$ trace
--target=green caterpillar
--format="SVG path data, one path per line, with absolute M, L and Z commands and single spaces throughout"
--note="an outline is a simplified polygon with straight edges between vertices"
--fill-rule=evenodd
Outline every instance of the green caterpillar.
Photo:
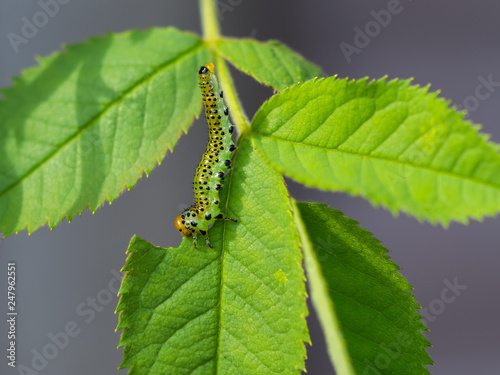
M 209 141 L 205 152 L 197 168 L 193 184 L 194 190 L 195 203 L 175 218 L 175 226 L 178 231 L 185 236 L 193 236 L 194 247 L 197 248 L 197 236 L 201 234 L 210 248 L 211 246 L 207 233 L 209 226 L 217 219 L 227 219 L 236 222 L 236 220 L 228 217 L 221 212 L 219 206 L 219 194 L 224 178 L 224 174 L 231 166 L 231 153 L 236 149 L 231 138 L 234 128 L 228 119 L 228 110 L 223 101 L 223 93 L 219 87 L 213 64 L 209 63 L 199 69 L 199 80 L 205 112 L 209 130 Z

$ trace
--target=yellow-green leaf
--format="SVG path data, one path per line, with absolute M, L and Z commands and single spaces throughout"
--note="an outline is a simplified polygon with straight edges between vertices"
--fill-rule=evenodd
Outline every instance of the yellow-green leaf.
M 274 96 L 261 107 L 252 121 L 253 141 L 257 150 L 277 170 L 309 186 L 363 196 L 376 205 L 381 204 L 395 213 L 403 211 L 418 218 L 446 224 L 451 220 L 466 222 L 469 217 L 479 219 L 487 215 L 496 215 L 500 210 L 500 158 L 498 145 L 488 142 L 486 136 L 477 133 L 477 127 L 463 119 L 463 114 L 455 112 L 446 102 L 424 88 L 410 85 L 410 81 L 352 81 L 332 77 L 327 79 L 313 80 L 292 87 Z
M 307 274 L 311 282 L 312 301 L 318 313 L 325 335 L 331 359 L 339 375 L 360 374 L 378 374 L 383 375 L 402 374 L 429 375 L 426 365 L 433 363 L 424 347 L 431 346 L 421 332 L 426 329 L 421 320 L 421 316 L 415 311 L 420 307 L 409 290 L 413 288 L 398 272 L 399 267 L 386 255 L 387 250 L 367 231 L 359 227 L 356 222 L 343 216 L 340 212 L 318 203 L 298 203 L 296 215 L 300 216 L 301 220 L 296 220 L 301 230 Z
M 227 59 L 239 69 L 252 76 L 259 82 L 273 87 L 279 91 L 298 82 L 307 80 L 322 75 L 321 68 L 311 63 L 295 52 L 280 42 L 272 40 L 264 43 L 251 39 L 233 39 L 225 38 L 217 43 L 217 49 L 219 53 Z
M 26 71 L 16 80 L 14 86 L 3 91 L 5 97 L 0 103 L 0 222 L 0 232 L 9 235 L 27 227 L 30 233 L 48 222 L 52 229 L 66 217 L 70 220 L 88 206 L 94 212 L 106 199 L 111 202 L 125 189 L 132 187 L 144 172 L 149 173 L 164 157 L 167 150 L 173 148 L 181 134 L 187 130 L 195 116 L 199 114 L 201 104 L 197 81 L 197 72 L 200 66 L 208 61 L 208 53 L 202 41 L 195 35 L 168 28 L 112 34 L 68 47 L 65 51 L 40 60 L 40 66 Z
M 226 184 L 221 193 L 222 206 L 230 217 L 238 219 L 237 223 L 218 220 L 208 232 L 213 249 L 198 240 L 198 249 L 194 249 L 191 238 L 185 238 L 179 248 L 160 248 L 136 237 L 132 239 L 128 251 L 129 255 L 124 270 L 126 274 L 120 291 L 121 297 L 117 311 L 121 311 L 118 329 L 124 329 L 120 343 L 124 350 L 124 360 L 121 367 L 130 367 L 129 375 L 202 374 L 298 374 L 304 369 L 305 341 L 309 341 L 305 319 L 307 312 L 302 261 L 290 206 L 281 176 L 266 164 L 254 151 L 250 142 L 246 139 L 235 152 L 233 172 L 226 177 Z

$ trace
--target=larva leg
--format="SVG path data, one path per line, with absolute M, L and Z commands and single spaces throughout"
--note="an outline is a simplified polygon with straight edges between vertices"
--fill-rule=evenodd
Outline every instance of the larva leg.
M 230 216 L 228 216 L 224 214 L 221 213 L 214 218 L 219 219 L 230 220 L 232 220 L 230 221 L 237 222 L 237 220 L 229 217 Z
M 213 248 L 213 247 L 210 242 L 208 236 L 209 235 L 205 235 L 204 237 L 207 245 L 208 247 Z
M 210 242 L 207 234 L 205 231 L 201 231 L 201 235 L 205 240 L 208 247 L 213 248 L 213 247 Z M 197 235 L 193 234 L 193 244 L 195 248 L 196 250 L 197 248 Z

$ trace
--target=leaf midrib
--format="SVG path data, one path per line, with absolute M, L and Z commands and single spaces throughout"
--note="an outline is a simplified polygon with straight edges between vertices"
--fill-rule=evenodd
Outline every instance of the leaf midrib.
M 222 317 L 222 302 L 224 282 L 224 262 L 225 246 L 226 228 L 227 220 L 223 219 L 222 240 L 222 246 L 220 259 L 221 263 L 220 287 L 219 296 L 219 301 L 218 308 L 219 306 L 217 337 L 216 351 L 215 366 L 215 373 L 218 374 L 219 372 L 219 365 L 221 353 L 220 352 L 221 343 Z M 224 213 L 227 215 L 228 206 L 229 202 L 233 178 L 235 169 L 234 170 L 235 161 L 238 155 L 241 148 L 241 144 L 245 136 L 240 136 L 237 143 L 237 147 L 232 158 L 232 163 L 231 176 L 228 183 L 228 190 Z
M 351 155 L 371 159 L 385 161 L 400 165 L 404 167 L 413 167 L 413 168 L 441 174 L 450 176 L 456 178 L 460 178 L 474 183 L 481 184 L 496 189 L 500 189 L 500 186 L 484 180 L 478 179 L 473 179 L 472 177 L 459 174 L 444 170 L 438 169 L 434 169 L 429 167 L 416 165 L 411 163 L 405 162 L 400 161 L 395 159 L 391 159 L 386 157 L 374 156 L 370 154 L 360 154 L 344 150 L 334 149 L 330 149 L 313 145 L 311 145 L 295 141 L 286 140 L 270 135 L 252 131 L 256 135 L 264 137 L 272 138 L 273 140 L 295 144 L 307 147 L 315 148 L 321 150 L 325 152 L 337 152 L 342 154 Z
M 0 198 L 8 193 L 19 185 L 31 175 L 50 160 L 74 140 L 78 138 L 83 133 L 92 126 L 115 106 L 119 104 L 130 94 L 136 89 L 152 79 L 175 63 L 195 53 L 206 45 L 200 40 L 191 47 L 173 58 L 162 63 L 152 69 L 151 72 L 140 78 L 118 96 L 107 104 L 95 115 L 91 118 L 72 135 L 67 138 L 66 140 L 59 144 L 57 148 L 42 159 L 26 172 L 17 180 L 0 192 Z

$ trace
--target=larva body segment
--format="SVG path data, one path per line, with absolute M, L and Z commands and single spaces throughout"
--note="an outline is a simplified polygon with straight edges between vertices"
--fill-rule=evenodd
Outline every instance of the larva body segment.
M 210 225 L 217 219 L 222 218 L 237 221 L 227 217 L 220 212 L 219 190 L 223 187 L 224 174 L 230 167 L 231 163 L 230 159 L 235 147 L 232 141 L 231 136 L 234 128 L 228 118 L 228 110 L 225 106 L 214 69 L 214 65 L 210 63 L 201 67 L 199 71 L 199 85 L 201 90 L 204 109 L 209 131 L 209 139 L 207 148 L 197 168 L 193 184 L 195 203 L 175 219 L 175 226 L 178 231 L 185 236 L 193 236 L 194 244 L 196 248 L 196 238 L 200 234 L 205 238 L 207 245 L 211 247 L 207 234 Z

